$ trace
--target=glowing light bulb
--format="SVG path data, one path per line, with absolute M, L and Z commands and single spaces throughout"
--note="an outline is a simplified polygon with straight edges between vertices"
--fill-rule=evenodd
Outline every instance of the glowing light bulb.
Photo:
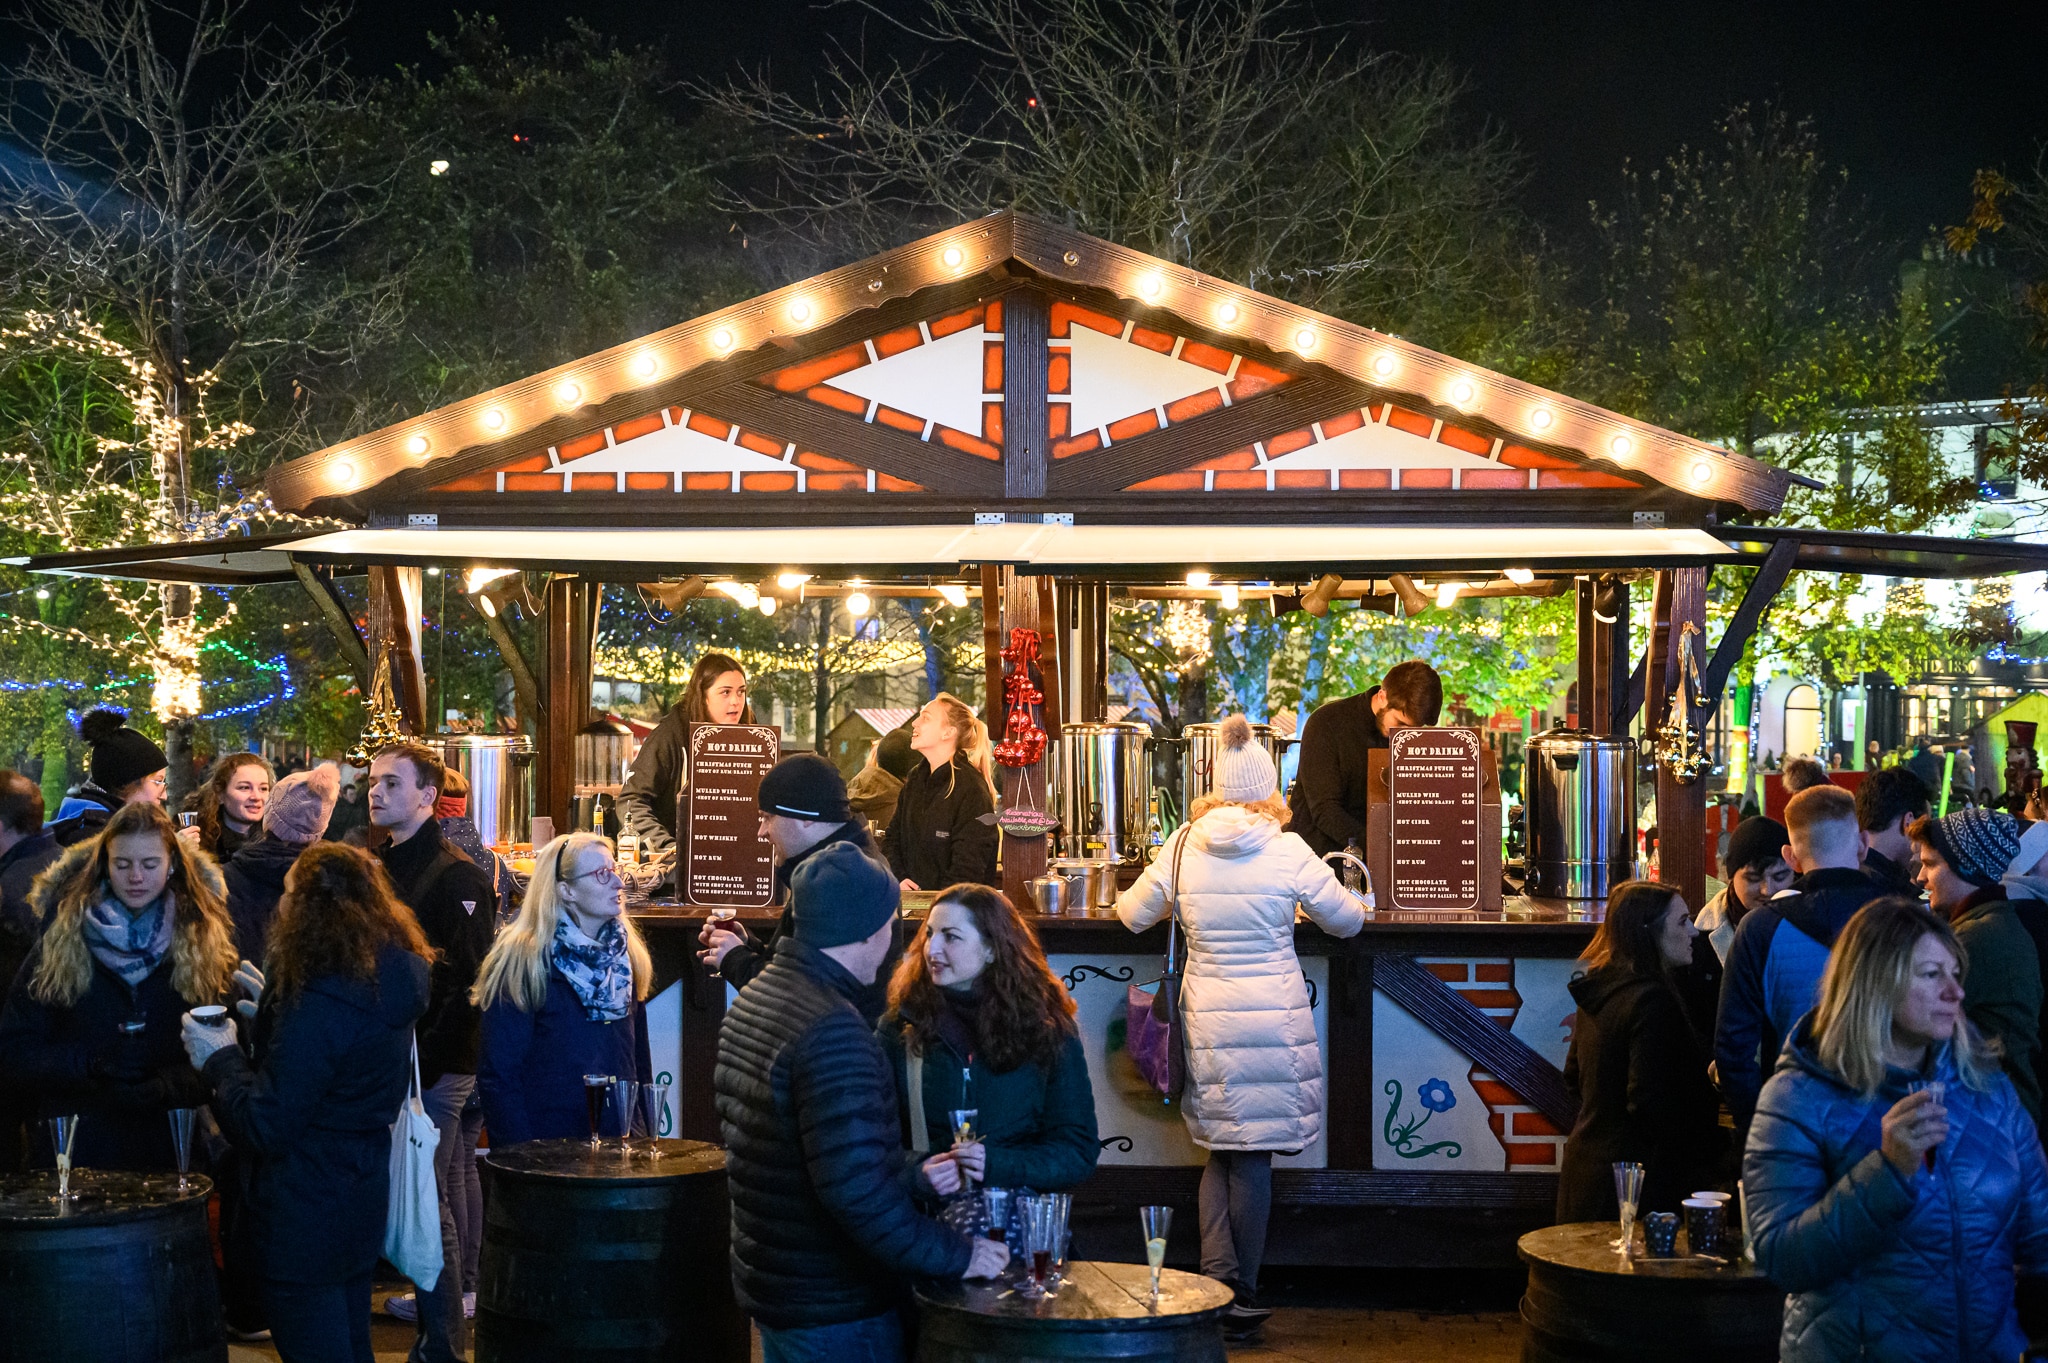
M 949 245 L 940 251 L 940 261 L 947 269 L 958 270 L 965 262 L 965 253 L 958 245 Z
M 811 319 L 812 313 L 811 305 L 803 299 L 794 300 L 787 311 L 791 320 L 798 324 L 805 324 Z
M 1453 606 L 1461 589 L 1461 584 L 1453 582 L 1446 582 L 1439 585 L 1436 589 L 1435 603 L 1439 609 L 1448 609 Z
M 1303 328 L 1296 333 L 1295 342 L 1298 349 L 1305 351 L 1313 349 L 1317 342 L 1317 336 L 1313 329 Z
M 497 610 L 495 604 L 488 595 L 476 597 L 476 604 L 481 613 L 487 618 L 492 619 L 497 618 Z
M 1454 404 L 1461 406 L 1470 404 L 1477 395 L 1476 385 L 1468 378 L 1460 378 L 1454 381 L 1450 389 L 1450 398 Z
M 39 601 L 46 601 L 50 599 L 51 594 L 47 588 L 38 588 L 35 593 L 35 599 Z
M 1145 275 L 1139 282 L 1138 290 L 1142 296 L 1148 299 L 1157 299 L 1163 291 L 1163 280 L 1157 273 Z
M 429 170 L 431 175 L 437 177 L 446 174 L 450 167 L 450 162 L 445 159 L 435 159 L 430 162 Z
M 347 459 L 336 460 L 332 467 L 332 478 L 336 485 L 342 488 L 352 487 L 358 478 L 358 469 L 354 462 Z
M 1632 442 L 1629 436 L 1625 434 L 1617 434 L 1610 442 L 1611 453 L 1618 458 L 1625 458 L 1632 452 Z
M 1220 305 L 1217 311 L 1218 320 L 1225 325 L 1235 324 L 1241 316 L 1240 308 L 1233 302 L 1226 301 Z
M 487 430 L 495 432 L 503 430 L 507 423 L 507 417 L 502 409 L 494 407 L 484 411 L 481 416 L 481 423 Z
M 425 570 L 427 576 L 438 576 L 442 575 L 442 569 L 437 566 L 429 567 Z M 285 629 L 291 627 L 286 624 Z
M 1532 411 L 1529 418 L 1530 427 L 1539 431 L 1550 429 L 1554 421 L 1554 416 L 1550 409 L 1543 407 L 1539 407 Z
M 1697 462 L 1692 466 L 1691 475 L 1695 482 L 1704 483 L 1710 480 L 1712 476 L 1712 467 L 1705 459 Z
M 1186 582 L 1189 587 L 1198 589 L 1208 587 L 1213 579 L 1210 571 L 1197 569 L 1189 571 L 1186 575 Z
M 558 385 L 555 391 L 558 399 L 565 406 L 576 404 L 582 396 L 581 386 L 573 381 L 565 380 Z
M 812 578 L 813 574 L 795 572 L 791 571 L 779 573 L 776 580 L 778 587 L 785 591 L 795 591 Z
M 1534 574 L 1532 570 L 1525 568 L 1508 568 L 1503 570 L 1503 575 L 1509 582 L 1523 586 L 1530 585 L 1534 580 Z
M 643 352 L 634 359 L 631 370 L 639 377 L 645 379 L 654 377 L 658 370 L 658 360 L 652 352 Z
M 1237 584 L 1226 584 L 1220 588 L 1220 606 L 1225 610 L 1235 610 L 1239 608 L 1240 602 L 1240 592 Z
M 858 618 L 866 616 L 872 607 L 872 603 L 868 595 L 864 591 L 854 590 L 848 594 L 845 600 L 846 609 L 850 615 Z
M 771 617 L 775 614 L 779 604 L 776 597 L 764 595 L 758 598 L 758 607 L 762 615 Z
M 1397 360 L 1391 352 L 1382 352 L 1373 359 L 1371 368 L 1374 374 L 1383 379 L 1391 377 L 1397 367 Z
M 404 450 L 410 456 L 416 458 L 426 455 L 430 447 L 430 443 L 427 437 L 422 434 L 414 434 L 405 441 Z
M 760 594 L 757 588 L 751 584 L 728 581 L 710 583 L 711 590 L 721 593 L 744 608 L 756 608 L 760 600 Z
M 964 608 L 968 600 L 967 590 L 963 585 L 955 583 L 937 584 L 936 589 L 941 598 L 949 605 L 955 608 Z
M 464 593 L 474 594 L 482 587 L 511 575 L 518 570 L 507 568 L 472 568 L 465 571 Z
M 736 343 L 736 338 L 734 332 L 728 328 L 721 327 L 713 332 L 709 339 L 712 346 L 721 353 L 730 351 Z

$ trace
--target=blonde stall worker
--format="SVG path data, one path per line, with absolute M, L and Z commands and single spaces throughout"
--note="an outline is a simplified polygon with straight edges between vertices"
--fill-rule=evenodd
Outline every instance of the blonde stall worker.
M 1177 909 L 1184 934 L 1183 1015 L 1188 1075 L 1181 1109 L 1192 1139 L 1211 1153 L 1199 1189 L 1203 1273 L 1231 1286 L 1235 1299 L 1225 1320 L 1226 1336 L 1249 1337 L 1271 1313 L 1257 1306 L 1256 1286 L 1270 1211 L 1270 1161 L 1275 1152 L 1303 1150 L 1320 1135 L 1324 1080 L 1316 1031 L 1293 937 L 1297 904 L 1326 932 L 1339 937 L 1354 936 L 1364 924 L 1364 909 L 1299 835 L 1286 831 L 1289 809 L 1277 790 L 1274 763 L 1240 715 L 1223 723 L 1212 791 L 1193 802 L 1190 820 L 1117 903 L 1118 918 L 1133 932 L 1145 931 Z
M 992 750 L 987 728 L 964 702 L 943 691 L 919 711 L 913 722 L 910 746 L 915 756 L 884 837 L 883 850 L 903 889 L 935 891 L 960 883 L 986 884 L 996 881 L 997 841 Z
M 624 887 L 608 841 L 587 832 L 555 838 L 540 851 L 522 908 L 512 923 L 500 930 L 481 967 L 471 998 L 481 1011 L 481 1048 L 477 1075 L 486 1125 L 495 1147 L 548 1138 L 581 1138 L 589 1135 L 583 1076 L 594 1073 L 644 1081 L 652 1076 L 644 1004 L 652 983 L 652 960 L 637 928 L 624 914 Z

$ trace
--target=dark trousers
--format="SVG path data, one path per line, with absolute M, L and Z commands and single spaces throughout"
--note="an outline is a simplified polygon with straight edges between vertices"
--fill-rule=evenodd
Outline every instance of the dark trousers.
M 254 1228 L 242 1184 L 246 1157 L 226 1143 L 213 1165 L 213 1176 L 219 1195 L 219 1233 L 222 1263 L 221 1288 L 223 1310 L 227 1323 L 237 1331 L 251 1334 L 266 1327 L 266 1295 L 268 1288 L 261 1259 L 252 1246 Z
M 290 1283 L 270 1280 L 263 1285 L 273 1342 L 283 1363 L 374 1363 L 370 1326 L 371 1275 L 366 1274 L 341 1284 Z
M 449 1073 L 438 1078 L 423 1094 L 424 1108 L 441 1133 L 434 1160 L 439 1194 L 444 1260 L 443 1270 L 432 1290 L 416 1290 L 417 1338 L 410 1356 L 411 1363 L 460 1363 L 467 1350 L 467 1326 L 463 1306 L 461 1239 L 456 1216 L 461 1165 L 457 1164 L 462 1114 L 475 1087 L 475 1075 Z M 476 1181 L 474 1146 L 467 1153 L 466 1165 L 469 1181 Z

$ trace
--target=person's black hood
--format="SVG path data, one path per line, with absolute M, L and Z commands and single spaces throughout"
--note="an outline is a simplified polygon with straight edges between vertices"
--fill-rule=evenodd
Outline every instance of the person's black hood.
M 1863 869 L 1823 868 L 1798 876 L 1793 885 L 1794 893 L 1770 900 L 1768 906 L 1786 922 L 1822 945 L 1831 948 L 1837 935 L 1854 913 L 1866 904 L 1889 893 L 1887 886 Z
M 244 844 L 229 860 L 227 868 L 247 878 L 252 884 L 278 894 L 282 893 L 285 877 L 307 844 L 287 842 L 265 836 Z
M 1582 1010 L 1597 1016 L 1620 998 L 1657 986 L 1660 981 L 1614 965 L 1606 965 L 1571 980 L 1567 988 Z
M 430 971 L 426 960 L 393 943 L 381 948 L 377 961 L 377 974 L 374 981 L 336 974 L 323 975 L 307 985 L 307 994 L 319 994 L 373 1016 L 386 1025 L 395 1028 L 410 1026 L 424 1011 L 429 997 Z

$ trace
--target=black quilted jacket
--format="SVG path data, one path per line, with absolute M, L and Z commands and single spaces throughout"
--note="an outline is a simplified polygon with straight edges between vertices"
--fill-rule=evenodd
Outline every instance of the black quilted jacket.
M 724 1018 L 715 1077 L 716 1103 L 725 1143 L 732 1212 L 731 1262 L 740 1307 L 769 1327 L 792 1328 L 852 1322 L 893 1310 L 909 1277 L 959 1277 L 970 1263 L 968 1238 L 919 1213 L 896 1174 L 902 1161 L 894 1079 L 876 1039 L 851 1000 L 861 987 L 852 975 L 820 951 L 787 936 Z

